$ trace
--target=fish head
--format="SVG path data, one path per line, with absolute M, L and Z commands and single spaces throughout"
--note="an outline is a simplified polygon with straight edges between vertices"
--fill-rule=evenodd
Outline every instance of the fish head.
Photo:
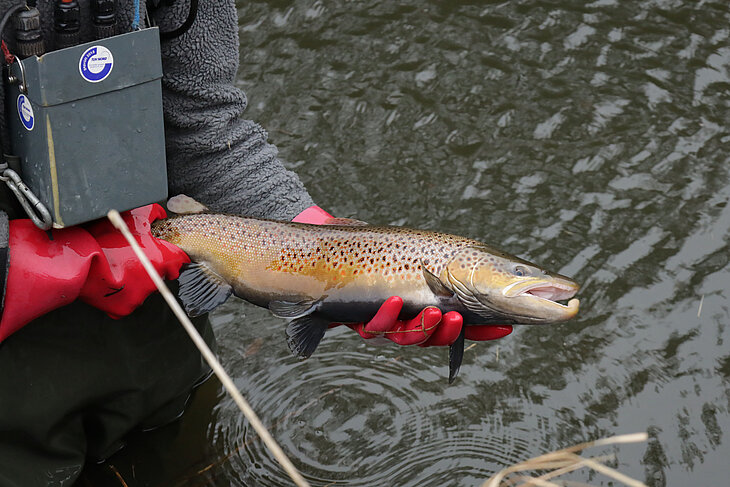
M 579 285 L 569 278 L 543 269 L 531 263 L 505 253 L 484 246 L 464 249 L 457 253 L 444 270 L 441 279 L 446 287 L 450 288 L 467 309 L 494 322 L 501 320 L 505 322 L 538 324 L 559 322 L 569 320 L 577 314 L 579 306 L 579 299 L 571 299 L 578 291 Z M 558 301 L 569 300 L 565 305 Z

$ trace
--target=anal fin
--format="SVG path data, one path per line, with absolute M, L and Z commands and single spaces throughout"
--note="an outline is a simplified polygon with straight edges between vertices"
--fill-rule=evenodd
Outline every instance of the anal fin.
M 232 288 L 224 279 L 203 263 L 193 263 L 184 265 L 178 278 L 179 285 L 178 296 L 187 314 L 192 318 L 209 312 L 227 300 L 232 293 Z
M 449 384 L 453 383 L 460 369 L 463 360 L 465 340 L 466 325 L 463 325 L 459 335 L 455 342 L 449 347 L 449 378 L 448 380 Z
M 287 342 L 290 349 L 298 358 L 305 359 L 309 357 L 316 349 L 323 337 L 329 325 L 329 321 L 314 315 L 307 315 L 293 320 L 288 324 L 286 332 L 287 336 Z

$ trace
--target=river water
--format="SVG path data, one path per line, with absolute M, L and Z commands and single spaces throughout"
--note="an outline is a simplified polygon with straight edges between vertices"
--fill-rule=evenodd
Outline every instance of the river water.
M 652 486 L 727 485 L 730 468 L 730 326 L 730 156 L 730 6 L 725 2 L 667 0 L 571 2 L 567 1 L 278 1 L 240 2 L 241 67 L 237 83 L 249 95 L 248 117 L 263 123 L 287 164 L 299 173 L 317 202 L 334 214 L 373 222 L 441 230 L 476 238 L 570 276 L 582 283 L 580 318 L 569 323 L 544 327 L 517 327 L 509 338 L 468 348 L 458 380 L 448 386 L 447 349 L 369 345 L 349 329 L 331 329 L 314 355 L 303 363 L 292 357 L 285 343 L 283 322 L 262 310 L 233 299 L 212 315 L 223 363 L 297 467 L 313 485 L 476 486 L 502 467 L 547 451 L 614 434 L 649 431 L 649 443 L 599 450 L 618 454 L 612 466 Z M 104 469 L 115 467 L 128 485 L 200 486 L 274 486 L 287 484 L 285 475 L 214 380 L 201 387 L 181 423 L 139 436 Z M 579 472 L 572 479 L 608 486 L 607 478 Z M 110 473 L 107 485 L 121 485 Z

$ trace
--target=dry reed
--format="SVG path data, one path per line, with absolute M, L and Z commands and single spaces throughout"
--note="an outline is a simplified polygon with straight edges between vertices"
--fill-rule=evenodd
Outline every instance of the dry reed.
M 485 482 L 481 487 L 592 487 L 587 484 L 571 481 L 552 481 L 559 476 L 586 467 L 590 468 L 630 487 L 647 487 L 644 483 L 631 478 L 612 468 L 603 464 L 616 458 L 614 454 L 597 457 L 582 457 L 576 453 L 591 447 L 648 441 L 648 436 L 645 432 L 632 434 L 621 435 L 584 443 L 560 450 L 535 457 L 506 468 L 497 473 Z M 535 476 L 526 475 L 531 471 L 548 472 Z

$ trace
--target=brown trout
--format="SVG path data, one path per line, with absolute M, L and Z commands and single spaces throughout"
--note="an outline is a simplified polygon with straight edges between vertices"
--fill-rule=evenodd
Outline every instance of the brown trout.
M 268 309 L 276 316 L 288 319 L 287 341 L 292 352 L 302 359 L 313 353 L 331 323 L 365 322 L 373 317 L 383 302 L 390 296 L 401 296 L 404 302 L 401 319 L 413 318 L 427 305 L 462 313 L 465 324 L 478 325 L 503 324 L 546 324 L 569 320 L 578 313 L 579 301 L 572 298 L 580 287 L 574 281 L 492 248 L 481 242 L 449 234 L 404 228 L 366 225 L 361 222 L 332 225 L 314 225 L 275 221 L 211 213 L 177 215 L 152 224 L 152 234 L 177 246 L 187 253 L 192 262 L 182 270 L 179 280 L 179 297 L 189 315 L 194 316 L 208 312 L 226 300 L 231 294 Z M 454 380 L 463 359 L 464 329 L 450 349 L 449 382 Z M 168 204 L 172 212 L 181 213 L 204 210 L 202 205 L 191 211 L 194 200 L 172 198 Z

